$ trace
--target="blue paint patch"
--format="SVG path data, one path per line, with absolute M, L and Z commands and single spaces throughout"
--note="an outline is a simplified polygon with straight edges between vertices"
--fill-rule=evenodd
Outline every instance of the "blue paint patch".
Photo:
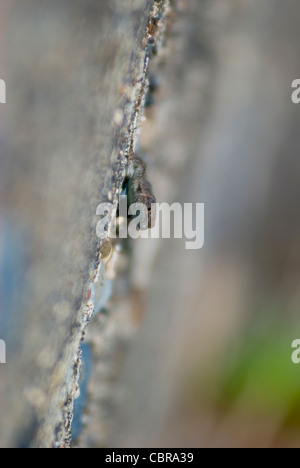
M 0 338 L 8 341 L 8 336 L 13 334 L 15 338 L 13 346 L 14 352 L 18 342 L 17 332 L 21 327 L 22 311 L 24 308 L 24 303 L 27 302 L 30 295 L 30 288 L 26 281 L 26 274 L 30 263 L 28 251 L 29 249 L 29 237 L 18 223 L 1 211 L 0 236 L 0 308 L 1 312 L 0 317 Z
M 82 430 L 83 424 L 82 420 L 87 403 L 88 399 L 88 388 L 92 373 L 93 361 L 93 356 L 91 346 L 88 344 L 84 343 L 81 345 L 82 353 L 82 365 L 80 375 L 79 384 L 80 390 L 80 394 L 79 398 L 75 401 L 74 410 L 74 414 L 72 426 L 72 439 L 75 441 L 79 437 Z
M 95 306 L 94 317 L 95 317 L 104 310 L 113 294 L 114 287 L 114 283 L 112 280 L 105 278 L 105 279 L 101 288 L 101 293 L 99 294 L 96 293 L 96 301 Z M 99 300 L 97 296 L 101 297 L 99 298 Z

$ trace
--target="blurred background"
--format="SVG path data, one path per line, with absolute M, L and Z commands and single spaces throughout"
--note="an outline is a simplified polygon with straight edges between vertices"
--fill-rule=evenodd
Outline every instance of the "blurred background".
M 292 363 L 292 342 L 300 337 L 300 228 L 299 205 L 300 196 L 299 121 L 300 108 L 291 102 L 292 82 L 300 77 L 299 28 L 300 3 L 296 0 L 271 0 L 173 0 L 165 20 L 165 35 L 159 55 L 152 51 L 148 74 L 150 86 L 137 143 L 138 153 L 144 157 L 158 202 L 205 203 L 205 247 L 198 251 L 186 251 L 184 240 L 140 240 L 119 246 L 102 271 L 95 292 L 96 314 L 86 330 L 81 378 L 81 397 L 77 400 L 73 429 L 73 447 L 265 447 L 300 447 L 300 367 Z M 67 414 L 59 411 L 75 384 L 72 377 L 83 317 L 81 306 L 89 287 L 89 265 L 95 261 L 94 217 L 96 204 L 109 188 L 111 159 L 105 159 L 114 142 L 117 147 L 123 143 L 111 123 L 120 104 L 118 93 L 131 62 L 153 3 L 144 1 L 84 2 L 51 2 L 51 7 L 42 1 L 26 0 L 21 5 L 1 0 L 1 43 L 0 78 L 6 79 L 9 91 L 8 104 L 0 106 L 0 272 L 0 339 L 7 339 L 10 361 L 1 367 L 0 385 L 2 445 L 49 445 L 58 440 Z M 70 379 L 69 389 L 62 391 L 62 383 Z M 74 89 L 81 90 L 80 100 Z

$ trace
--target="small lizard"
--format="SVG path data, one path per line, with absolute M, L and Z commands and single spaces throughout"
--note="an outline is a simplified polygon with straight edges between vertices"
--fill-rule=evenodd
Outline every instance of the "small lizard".
M 129 166 L 127 174 L 127 184 L 128 204 L 129 206 L 135 203 L 139 203 L 145 205 L 148 211 L 148 220 L 141 224 L 149 225 L 148 226 L 149 229 L 153 228 L 155 224 L 155 207 L 156 199 L 153 193 L 152 186 L 146 177 L 146 164 L 142 158 L 132 152 L 129 157 Z

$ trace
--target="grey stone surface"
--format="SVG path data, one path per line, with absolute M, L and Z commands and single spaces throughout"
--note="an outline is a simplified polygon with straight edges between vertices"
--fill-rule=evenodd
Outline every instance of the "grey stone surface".
M 96 207 L 103 201 L 116 202 L 116 197 L 122 186 L 128 152 L 132 146 L 145 86 L 145 73 L 152 46 L 148 44 L 148 24 L 150 11 L 154 4 L 152 0 L 97 1 L 35 0 L 14 1 L 1 0 L 1 77 L 7 83 L 7 104 L 1 106 L 1 172 L 0 179 L 1 201 L 0 234 L 1 244 L 1 338 L 7 341 L 8 364 L 1 367 L 1 446 L 29 446 L 50 447 L 64 445 L 72 416 L 73 400 L 77 390 L 77 380 L 80 357 L 79 345 L 93 305 L 87 299 L 99 265 L 99 241 L 96 236 Z

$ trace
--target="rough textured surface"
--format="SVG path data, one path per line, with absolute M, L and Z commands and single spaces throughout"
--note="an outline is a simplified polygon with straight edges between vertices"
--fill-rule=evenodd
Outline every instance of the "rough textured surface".
M 127 154 L 132 144 L 146 82 L 145 72 L 152 49 L 148 25 L 150 12 L 155 2 L 158 8 L 165 3 L 142 0 L 106 1 L 54 1 L 26 0 L 22 2 L 1 0 L 1 21 L 6 25 L 1 32 L 1 69 L 8 88 L 8 102 L 1 110 L 1 236 L 3 279 L 1 286 L 1 338 L 7 340 L 8 366 L 1 368 L 1 394 L 5 396 L 1 406 L 1 446 L 60 446 L 64 444 L 72 416 L 73 400 L 76 393 L 82 334 L 93 308 L 88 299 L 91 282 L 95 279 L 99 265 L 99 241 L 96 236 L 96 207 L 103 201 L 115 201 L 125 176 Z

